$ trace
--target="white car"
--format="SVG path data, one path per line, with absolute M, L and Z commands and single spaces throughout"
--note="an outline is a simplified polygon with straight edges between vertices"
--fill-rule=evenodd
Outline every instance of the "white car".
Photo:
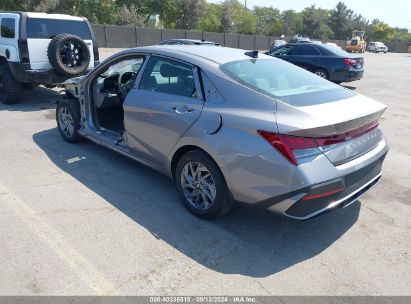
M 0 12 L 0 101 L 6 104 L 17 103 L 20 99 L 23 88 L 30 88 L 42 84 L 48 86 L 57 85 L 70 78 L 84 74 L 98 63 L 99 57 L 97 43 L 91 26 L 85 18 L 67 15 L 55 14 L 20 12 Z
M 376 52 L 374 53 L 382 52 L 386 53 L 388 52 L 388 48 L 384 43 L 380 42 L 370 42 L 369 45 L 369 52 Z

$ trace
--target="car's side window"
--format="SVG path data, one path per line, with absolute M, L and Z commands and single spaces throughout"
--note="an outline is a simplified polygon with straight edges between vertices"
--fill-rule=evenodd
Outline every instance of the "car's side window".
M 6 38 L 15 38 L 15 19 L 13 18 L 3 18 L 2 17 L 0 27 L 1 25 L 1 37 Z
M 196 90 L 192 66 L 173 60 L 172 60 L 155 56 L 150 58 L 140 82 L 139 89 L 162 93 L 170 94 L 188 97 L 196 97 Z
M 292 49 L 291 47 L 281 47 L 279 48 L 278 48 L 270 52 L 270 55 L 273 56 L 285 56 L 289 54 Z

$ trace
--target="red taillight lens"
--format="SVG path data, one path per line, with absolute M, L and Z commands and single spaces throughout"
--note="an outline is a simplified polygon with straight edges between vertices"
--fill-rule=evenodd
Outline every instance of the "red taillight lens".
M 345 190 L 345 188 L 344 187 L 340 187 L 336 189 L 335 189 L 325 192 L 311 195 L 307 195 L 302 198 L 302 200 L 309 200 L 316 199 L 328 196 L 339 193 Z
M 292 164 L 297 166 L 298 164 L 290 146 L 285 143 L 282 138 L 283 135 L 282 135 L 275 133 L 260 130 L 256 131 L 265 139 L 276 149 Z
M 352 59 L 350 59 L 346 58 L 348 59 L 343 59 L 343 63 L 348 66 L 352 66 L 356 65 L 356 60 Z
M 292 150 L 300 150 L 318 148 L 347 141 L 360 136 L 378 127 L 378 120 L 368 124 L 361 127 L 345 133 L 333 136 L 325 137 L 303 137 L 280 134 L 261 130 L 256 131 L 276 149 L 292 164 L 297 166 L 298 164 L 297 160 Z

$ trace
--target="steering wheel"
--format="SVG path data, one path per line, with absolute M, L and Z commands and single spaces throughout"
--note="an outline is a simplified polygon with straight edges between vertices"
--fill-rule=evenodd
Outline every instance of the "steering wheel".
M 132 85 L 137 74 L 134 72 L 127 71 L 119 74 L 118 79 L 118 94 L 121 99 L 125 99 L 126 96 Z

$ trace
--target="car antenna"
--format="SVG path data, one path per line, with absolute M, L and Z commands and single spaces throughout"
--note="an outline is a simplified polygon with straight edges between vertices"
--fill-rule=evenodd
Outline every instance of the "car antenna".
M 256 50 L 252 51 L 249 51 L 244 53 L 244 54 L 253 58 L 258 58 L 258 51 Z

